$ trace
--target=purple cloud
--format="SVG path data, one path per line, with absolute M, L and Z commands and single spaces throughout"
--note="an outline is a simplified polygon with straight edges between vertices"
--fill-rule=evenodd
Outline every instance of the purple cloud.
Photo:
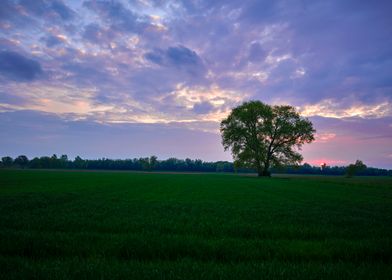
M 64 42 L 61 39 L 55 36 L 51 35 L 50 35 L 46 38 L 44 38 L 45 43 L 46 41 L 46 46 L 50 48 L 54 46 L 62 44 Z
M 37 78 L 43 73 L 40 63 L 34 60 L 25 57 L 17 53 L 9 51 L 2 51 L 0 54 L 0 74 L 7 78 L 18 81 L 31 81 Z
M 193 111 L 198 114 L 205 114 L 211 112 L 214 108 L 214 106 L 209 102 L 205 101 L 205 102 L 196 103 L 193 107 Z
M 121 32 L 132 32 L 136 33 L 141 32 L 147 27 L 148 23 L 146 18 L 138 15 L 133 11 L 125 7 L 121 2 L 115 1 L 106 1 L 94 0 L 92 1 L 86 1 L 82 4 L 87 8 L 99 15 L 102 20 L 110 25 L 112 28 Z
M 151 52 L 145 53 L 145 58 L 156 64 L 163 66 L 172 67 L 182 70 L 186 70 L 192 75 L 197 75 L 199 76 L 204 74 L 205 68 L 201 59 L 196 52 L 190 49 L 183 46 L 178 46 L 174 47 L 170 47 L 165 50 L 160 49 L 156 49 Z
M 29 12 L 37 16 L 49 16 L 54 15 L 59 17 L 63 20 L 69 20 L 73 18 L 76 13 L 66 5 L 65 5 L 63 1 L 59 0 L 52 1 L 44 0 L 20 0 L 19 5 Z

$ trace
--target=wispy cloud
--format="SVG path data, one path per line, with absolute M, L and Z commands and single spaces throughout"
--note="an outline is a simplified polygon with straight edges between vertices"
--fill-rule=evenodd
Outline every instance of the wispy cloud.
M 366 118 L 379 118 L 388 117 L 392 116 L 392 104 L 388 101 L 376 104 L 365 104 L 361 103 L 355 104 L 351 104 L 344 106 L 341 105 L 338 100 L 327 99 L 315 104 L 307 105 L 300 107 L 301 113 L 305 116 L 319 116 L 337 118 L 359 117 Z

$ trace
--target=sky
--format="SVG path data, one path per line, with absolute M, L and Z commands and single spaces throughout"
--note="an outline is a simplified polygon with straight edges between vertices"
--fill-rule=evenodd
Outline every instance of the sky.
M 302 150 L 304 161 L 311 164 L 346 165 L 359 159 L 369 166 L 392 168 L 392 18 L 392 1 L 334 0 L 267 0 L 235 1 L 185 0 L 175 1 L 153 0 L 93 1 L 1 0 L 0 11 L 0 156 L 24 154 L 30 157 L 57 154 L 79 155 L 83 158 L 130 158 L 155 155 L 162 159 L 170 157 L 200 159 L 208 161 L 232 160 L 230 153 L 223 150 L 218 125 L 229 113 L 232 108 L 247 100 L 258 100 L 273 105 L 287 104 L 295 107 L 305 117 L 309 118 L 317 131 L 315 142 L 304 146 Z

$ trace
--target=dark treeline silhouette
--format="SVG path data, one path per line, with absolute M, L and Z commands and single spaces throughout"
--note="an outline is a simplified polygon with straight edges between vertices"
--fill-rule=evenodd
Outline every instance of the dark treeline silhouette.
M 235 172 L 233 163 L 225 161 L 211 162 L 206 162 L 199 159 L 193 160 L 188 158 L 184 160 L 175 158 L 171 158 L 164 160 L 160 160 L 155 156 L 143 158 L 125 159 L 115 159 L 115 160 L 106 158 L 98 159 L 83 159 L 78 156 L 73 160 L 70 160 L 65 154 L 59 157 L 55 154 L 51 156 L 36 157 L 30 160 L 25 156 L 19 156 L 13 160 L 10 156 L 3 157 L 0 163 L 0 167 L 7 168 L 20 168 L 43 169 L 80 169 L 103 170 L 124 170 L 147 171 L 186 171 L 209 172 Z M 246 169 L 238 169 L 237 172 L 252 172 L 252 170 Z
M 155 156 L 142 158 L 126 159 L 110 159 L 106 158 L 98 159 L 83 159 L 78 156 L 73 160 L 70 160 L 67 155 L 58 156 L 55 154 L 51 156 L 36 157 L 30 160 L 24 155 L 19 156 L 14 159 L 8 156 L 2 157 L 0 164 L 0 168 L 59 169 L 78 169 L 101 170 L 123 170 L 146 171 L 166 171 L 189 172 L 228 172 L 251 173 L 257 172 L 255 170 L 247 168 L 236 168 L 232 162 L 225 161 L 209 162 L 203 161 L 199 159 L 193 160 L 188 158 L 184 160 L 175 158 L 171 158 L 164 160 L 160 160 Z M 326 175 L 345 175 L 347 172 L 347 167 L 343 166 L 324 166 L 320 167 L 314 166 L 304 163 L 303 165 L 295 166 L 289 166 L 278 168 L 271 168 L 271 173 L 280 174 L 303 174 Z M 392 176 L 392 170 L 368 167 L 355 174 L 361 176 Z
M 304 165 L 296 166 L 290 166 L 282 167 L 278 169 L 274 168 L 271 169 L 271 173 L 288 174 L 303 174 L 324 175 L 347 175 L 347 166 L 327 166 L 325 165 L 321 167 L 317 166 L 312 166 L 307 163 L 302 164 Z M 355 175 L 360 176 L 392 176 L 392 170 L 383 169 L 371 167 L 367 167 L 363 169 L 358 171 L 357 171 Z

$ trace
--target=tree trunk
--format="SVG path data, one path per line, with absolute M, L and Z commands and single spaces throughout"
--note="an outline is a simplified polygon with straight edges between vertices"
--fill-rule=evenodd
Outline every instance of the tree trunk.
M 263 168 L 259 168 L 258 171 L 258 177 L 271 177 L 271 175 L 268 169 L 269 169 L 269 167 L 265 167 Z
M 262 173 L 264 177 L 271 177 L 271 174 L 269 170 L 268 169 L 270 168 L 265 168 Z
M 263 168 L 258 170 L 259 172 L 258 171 L 258 176 L 269 177 L 271 177 L 271 173 L 269 172 L 270 164 L 270 160 L 271 156 L 269 152 L 266 160 L 263 165 Z

